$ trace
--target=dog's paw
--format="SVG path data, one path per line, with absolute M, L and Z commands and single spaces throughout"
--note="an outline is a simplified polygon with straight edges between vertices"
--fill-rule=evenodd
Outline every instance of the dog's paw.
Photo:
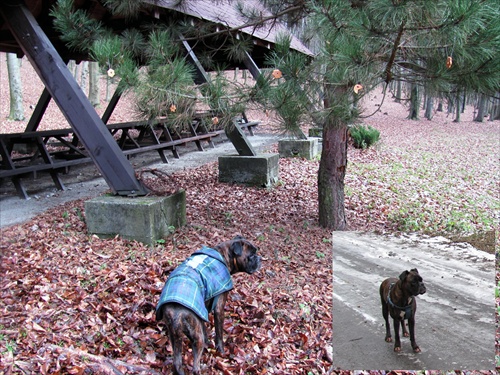
M 414 347 L 413 350 L 415 353 L 421 353 L 421 349 L 417 346 L 418 347 Z
M 401 352 L 401 347 L 399 346 L 395 346 L 394 348 L 394 352 Z
M 392 337 L 388 336 L 390 337 L 386 337 L 385 340 L 387 342 L 392 342 Z
M 403 336 L 405 337 L 409 337 L 410 336 L 408 332 L 403 332 Z

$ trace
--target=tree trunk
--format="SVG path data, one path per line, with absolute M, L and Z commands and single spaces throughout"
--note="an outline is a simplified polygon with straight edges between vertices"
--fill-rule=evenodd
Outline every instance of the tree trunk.
M 420 100 L 418 86 L 417 84 L 412 84 L 411 88 L 410 103 L 410 110 L 409 114 L 408 119 L 415 120 L 419 120 Z
M 433 106 L 434 100 L 432 96 L 427 96 L 426 103 L 425 115 L 424 115 L 426 119 L 431 120 L 432 120 L 433 114 Z
M 20 121 L 24 120 L 23 96 L 22 93 L 22 85 L 19 60 L 15 53 L 7 53 L 7 67 L 9 80 L 10 94 L 10 107 L 9 120 Z
M 456 116 L 453 122 L 460 122 L 461 113 L 460 96 L 460 92 L 457 92 L 456 99 L 456 106 L 455 110 Z
M 92 105 L 96 107 L 100 105 L 100 101 L 99 80 L 99 67 L 97 62 L 90 62 L 89 67 L 89 99 Z
M 322 152 L 318 174 L 318 193 L 319 215 L 319 222 L 320 226 L 337 230 L 345 230 L 347 225 L 345 212 L 344 191 L 344 180 L 346 172 L 347 162 L 348 128 L 346 123 L 336 124 L 334 121 L 328 120 L 323 129 L 323 143 Z
M 84 92 L 85 92 L 87 88 L 89 71 L 88 66 L 88 61 L 84 61 L 80 64 L 81 66 L 81 79 L 80 86 Z
M 401 102 L 402 92 L 402 82 L 401 80 L 397 80 L 396 83 L 396 97 L 395 101 L 396 103 L 400 103 Z
M 483 94 L 480 94 L 480 96 L 478 104 L 478 112 L 476 118 L 473 120 L 476 122 L 483 122 L 483 120 L 487 112 L 486 113 L 487 96 Z

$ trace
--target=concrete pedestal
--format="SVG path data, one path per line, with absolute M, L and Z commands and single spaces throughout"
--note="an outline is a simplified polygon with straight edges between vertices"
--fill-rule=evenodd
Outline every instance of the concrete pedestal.
M 274 185 L 278 181 L 279 171 L 279 154 L 259 154 L 255 156 L 250 156 L 228 155 L 219 157 L 219 181 L 226 183 L 237 183 L 250 186 L 267 187 Z
M 308 133 L 309 137 L 315 137 L 322 138 L 323 130 L 322 128 L 310 128 Z
M 114 196 L 101 196 L 85 202 L 85 212 L 88 231 L 93 234 L 106 238 L 118 235 L 125 239 L 134 240 L 150 245 L 154 245 L 155 241 L 169 235 L 171 227 L 179 227 L 186 224 L 186 198 L 184 189 L 180 191 L 172 195 L 164 197 L 139 197 L 133 198 Z
M 302 157 L 310 160 L 316 157 L 320 153 L 319 142 L 319 138 L 309 138 L 304 140 L 302 139 L 281 139 L 278 143 L 279 156 L 284 158 L 289 157 Z

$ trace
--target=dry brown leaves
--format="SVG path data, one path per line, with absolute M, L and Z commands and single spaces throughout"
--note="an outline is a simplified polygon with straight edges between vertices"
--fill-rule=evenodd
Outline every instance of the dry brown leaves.
M 1 365 L 7 373 L 78 374 L 89 368 L 98 373 L 114 372 L 113 368 L 122 373 L 138 373 L 143 370 L 159 373 L 171 368 L 171 350 L 161 325 L 155 321 L 154 310 L 167 274 L 179 263 L 202 245 L 214 245 L 240 233 L 258 245 L 264 262 L 261 271 L 254 275 L 234 275 L 235 287 L 226 306 L 225 336 L 226 355 L 216 354 L 212 343 L 202 358 L 205 374 L 274 373 L 278 374 L 325 373 L 330 365 L 332 329 L 332 265 L 330 233 L 316 226 L 317 194 L 314 182 L 317 171 L 317 162 L 281 160 L 281 185 L 272 189 L 254 189 L 218 183 L 216 163 L 170 176 L 174 185 L 187 190 L 187 211 L 189 224 L 153 248 L 118 238 L 104 240 L 87 234 L 83 201 L 76 201 L 52 210 L 27 223 L 5 229 L 0 243 L 2 252 L 0 291 L 0 339 Z M 192 363 L 191 354 L 185 350 L 184 363 Z

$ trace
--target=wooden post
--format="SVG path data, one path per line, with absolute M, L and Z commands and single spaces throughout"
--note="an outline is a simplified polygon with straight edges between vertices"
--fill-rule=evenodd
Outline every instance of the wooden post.
M 4 2 L 0 2 L 0 13 L 25 54 L 28 58 L 50 94 L 65 116 L 75 133 L 88 151 L 90 156 L 113 192 L 120 195 L 146 195 L 147 189 L 136 179 L 134 170 L 129 162 L 77 83 L 66 65 L 54 47 L 22 0 L 11 0 L 7 6 Z
M 228 138 L 232 143 L 240 156 L 256 156 L 257 154 L 250 143 L 240 127 L 235 123 L 231 126 L 226 127 L 225 132 Z

